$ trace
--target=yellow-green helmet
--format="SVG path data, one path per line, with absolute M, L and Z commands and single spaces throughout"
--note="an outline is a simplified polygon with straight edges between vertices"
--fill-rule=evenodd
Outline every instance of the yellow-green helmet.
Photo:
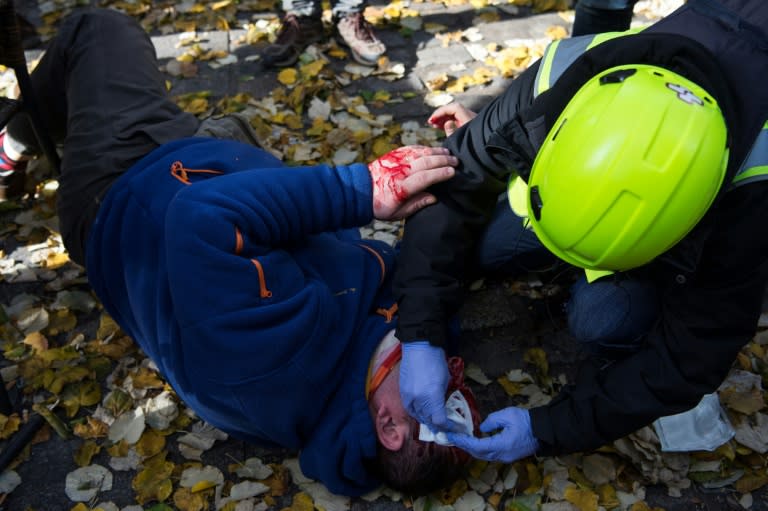
M 669 70 L 647 65 L 627 65 L 612 68 L 598 74 L 581 87 L 566 106 L 537 153 L 528 182 L 528 210 L 530 222 L 538 237 L 547 248 L 566 262 L 590 270 L 625 270 L 646 264 L 667 250 L 685 236 L 705 214 L 719 190 L 724 177 L 728 158 L 726 124 L 716 101 L 698 85 Z

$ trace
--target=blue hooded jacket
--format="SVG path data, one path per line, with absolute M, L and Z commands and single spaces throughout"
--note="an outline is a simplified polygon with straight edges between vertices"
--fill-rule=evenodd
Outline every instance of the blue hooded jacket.
M 355 228 L 372 221 L 372 187 L 367 165 L 288 167 L 263 150 L 236 142 L 192 137 L 164 145 L 143 158 L 115 182 L 105 198 L 88 237 L 87 270 L 90 283 L 111 316 L 140 345 L 179 395 L 201 418 L 236 437 L 256 443 L 299 449 L 301 467 L 306 476 L 321 481 L 334 493 L 359 496 L 381 484 L 363 467 L 363 459 L 375 457 L 377 440 L 364 392 L 369 361 L 378 343 L 393 326 L 378 310 L 393 306 L 388 279 L 395 252 L 385 243 L 361 240 Z

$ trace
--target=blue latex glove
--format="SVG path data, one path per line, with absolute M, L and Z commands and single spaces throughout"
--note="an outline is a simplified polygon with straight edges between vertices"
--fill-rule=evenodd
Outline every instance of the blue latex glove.
M 449 380 L 449 372 L 445 355 L 443 349 L 431 345 L 426 341 L 414 341 L 402 343 L 402 355 L 399 384 L 401 397 L 405 410 L 418 421 L 427 425 L 434 431 L 447 431 L 458 426 L 448 421 L 445 408 L 446 392 Z
M 485 433 L 490 433 L 495 430 L 501 430 L 491 436 L 479 438 L 464 434 L 448 433 L 446 438 L 458 447 L 479 459 L 509 463 L 528 456 L 534 454 L 538 448 L 538 442 L 532 432 L 529 411 L 515 407 L 511 407 L 491 413 L 480 426 L 480 430 Z

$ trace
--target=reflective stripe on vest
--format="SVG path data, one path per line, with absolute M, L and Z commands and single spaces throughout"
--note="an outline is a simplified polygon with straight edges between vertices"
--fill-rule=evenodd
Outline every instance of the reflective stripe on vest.
M 581 36 L 555 41 L 546 48 L 534 82 L 534 97 L 549 89 L 568 67 L 586 51 L 606 41 L 640 32 L 643 27 L 621 32 L 614 32 L 592 35 Z M 728 190 L 757 181 L 768 180 L 768 123 L 767 121 L 751 148 L 750 152 L 739 170 L 734 177 Z
M 640 32 L 642 28 L 621 32 L 614 32 L 581 36 L 555 41 L 546 48 L 534 82 L 534 98 L 551 87 L 569 66 L 586 51 L 606 41 Z M 728 187 L 728 191 L 746 184 L 768 180 L 768 120 L 758 135 L 748 155 Z M 510 205 L 515 213 L 521 217 L 526 228 L 531 229 L 527 213 L 527 184 L 519 177 L 513 175 L 508 191 Z M 613 272 L 608 271 L 585 270 L 589 283 Z
M 734 177 L 729 188 L 731 190 L 742 185 L 764 180 L 768 180 L 768 122 L 767 122 L 759 133 L 746 159 Z
M 644 27 L 640 27 L 623 32 L 611 32 L 573 37 L 554 41 L 548 45 L 544 52 L 535 78 L 533 94 L 534 98 L 549 89 L 569 66 L 586 51 L 604 42 L 615 38 L 638 33 Z M 515 214 L 523 219 L 524 224 L 527 229 L 532 229 L 527 215 L 527 184 L 520 176 L 512 175 L 508 187 L 508 198 L 511 208 Z
M 572 63 L 586 51 L 606 41 L 619 37 L 639 33 L 643 27 L 639 27 L 623 32 L 608 32 L 599 34 L 579 36 L 555 41 L 549 44 L 545 50 L 535 79 L 533 95 L 535 97 L 549 89 L 552 85 Z

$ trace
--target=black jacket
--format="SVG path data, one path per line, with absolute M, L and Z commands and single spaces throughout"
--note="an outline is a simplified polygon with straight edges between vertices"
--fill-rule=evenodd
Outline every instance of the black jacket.
M 729 132 L 730 154 L 727 183 L 742 163 L 768 115 L 768 33 L 768 5 L 764 0 L 693 0 L 643 32 L 608 41 L 584 53 L 563 74 L 551 89 L 534 98 L 532 90 L 538 63 L 518 77 L 504 94 L 487 105 L 472 122 L 458 130 L 445 144 L 462 160 L 455 178 L 434 190 L 440 202 L 419 212 L 407 221 L 394 285 L 399 304 L 398 337 L 405 342 L 423 338 L 438 346 L 445 344 L 447 323 L 460 306 L 476 243 L 513 168 L 525 177 L 543 137 L 576 90 L 595 73 L 621 64 L 646 63 L 670 69 L 701 85 L 716 98 L 724 113 Z M 634 277 L 652 280 L 658 287 L 662 310 L 658 321 L 639 352 L 604 368 L 585 363 L 576 380 L 549 404 L 531 410 L 532 425 L 543 454 L 559 454 L 595 448 L 627 434 L 661 417 L 692 408 L 705 393 L 712 392 L 725 378 L 740 348 L 754 335 L 768 276 L 768 238 L 761 233 L 768 220 L 768 180 L 721 192 L 712 208 L 686 238 L 646 267 L 633 271 Z

